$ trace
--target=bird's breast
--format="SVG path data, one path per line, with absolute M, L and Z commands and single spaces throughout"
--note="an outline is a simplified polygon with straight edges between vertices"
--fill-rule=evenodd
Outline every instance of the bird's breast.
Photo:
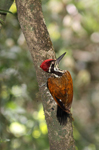
M 48 86 L 49 90 L 53 97 L 56 102 L 58 103 L 57 100 L 58 99 L 61 101 L 64 106 L 64 107 L 69 109 L 71 106 L 72 101 L 73 97 L 73 85 L 72 78 L 69 72 L 67 71 L 66 71 L 61 75 L 63 76 L 56 77 L 53 75 L 49 78 L 48 79 Z

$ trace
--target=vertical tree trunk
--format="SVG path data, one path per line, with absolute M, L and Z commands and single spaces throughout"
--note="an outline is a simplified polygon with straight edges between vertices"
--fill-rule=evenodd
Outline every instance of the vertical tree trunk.
M 41 3 L 41 1 L 39 0 L 16 0 L 17 9 L 18 13 L 18 17 L 20 25 L 26 39 L 29 49 L 30 53 L 31 53 L 36 71 L 37 78 L 40 92 L 41 92 L 42 102 L 44 109 L 45 117 L 47 124 L 48 129 L 48 133 L 50 148 L 52 150 L 75 150 L 75 146 L 73 136 L 73 131 L 72 124 L 69 119 L 68 122 L 66 126 L 60 126 L 60 125 L 57 120 L 56 115 L 56 104 L 55 104 L 53 99 L 49 93 L 49 91 L 43 86 L 41 87 L 39 86 L 47 82 L 47 78 L 49 75 L 41 70 L 39 66 L 40 66 L 41 62 L 48 58 L 55 58 L 55 54 L 52 45 L 52 43 L 49 36 L 44 20 L 42 12 Z M 51 109 L 53 105 L 54 109 L 54 110 Z

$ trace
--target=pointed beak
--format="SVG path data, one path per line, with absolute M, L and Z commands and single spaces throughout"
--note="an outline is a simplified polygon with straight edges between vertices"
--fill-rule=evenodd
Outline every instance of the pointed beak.
M 60 62 L 66 53 L 67 52 L 64 53 L 59 57 L 56 59 L 56 65 L 59 65 Z

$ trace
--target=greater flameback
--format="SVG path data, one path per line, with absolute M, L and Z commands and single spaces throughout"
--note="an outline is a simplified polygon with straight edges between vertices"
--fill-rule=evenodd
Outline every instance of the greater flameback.
M 57 59 L 56 60 L 52 59 L 48 59 L 42 62 L 42 64 L 40 66 L 45 72 L 50 73 L 51 73 L 51 76 L 48 78 L 47 83 L 48 88 L 50 92 L 57 104 L 57 118 L 61 125 L 65 125 L 67 122 L 67 117 L 72 118 L 72 116 L 70 110 L 73 98 L 73 83 L 72 78 L 69 72 L 70 71 L 64 70 L 60 70 L 58 67 L 59 63 L 66 53 L 66 52 L 64 53 Z

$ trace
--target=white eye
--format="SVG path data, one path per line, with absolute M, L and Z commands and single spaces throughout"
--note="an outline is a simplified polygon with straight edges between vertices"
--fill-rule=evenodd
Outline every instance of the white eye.
M 55 64 L 56 63 L 52 61 L 51 65 Z

